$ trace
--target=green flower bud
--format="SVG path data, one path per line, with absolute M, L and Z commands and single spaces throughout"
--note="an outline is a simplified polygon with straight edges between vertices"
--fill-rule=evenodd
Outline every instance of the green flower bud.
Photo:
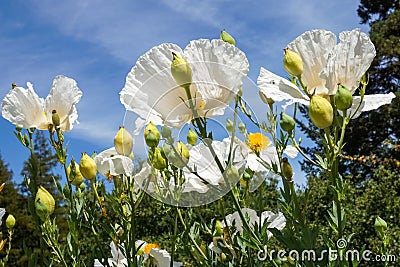
M 375 220 L 374 226 L 376 231 L 381 234 L 383 235 L 385 231 L 386 231 L 388 227 L 386 221 L 381 218 L 378 216 Z
M 335 104 L 337 109 L 340 110 L 344 111 L 348 109 L 352 106 L 353 101 L 353 97 L 349 89 L 344 86 L 340 84 L 338 85 L 338 89 L 335 95 Z
M 226 130 L 231 134 L 232 134 L 234 130 L 234 126 L 233 122 L 229 119 L 226 119 Z
M 163 125 L 161 128 L 161 134 L 163 138 L 170 138 L 172 133 L 171 129 L 167 126 Z
M 274 100 L 268 97 L 261 91 L 259 91 L 259 96 L 262 101 L 266 104 L 273 104 L 274 102 Z
M 6 220 L 6 227 L 9 229 L 13 229 L 15 225 L 16 221 L 15 217 L 11 214 L 9 214 Z
M 173 60 L 171 64 L 171 73 L 173 77 L 179 86 L 187 86 L 191 84 L 192 80 L 192 71 L 187 61 L 173 52 L 172 51 L 173 59 Z
M 329 101 L 326 99 L 318 95 L 314 95 L 311 99 L 309 109 L 309 116 L 314 125 L 319 128 L 323 129 L 327 128 L 331 126 L 333 121 L 333 109 Z
M 224 30 L 222 30 L 220 35 L 220 39 L 235 46 L 236 45 L 236 41 L 235 40 L 229 33 Z
M 239 179 L 239 173 L 237 168 L 231 165 L 227 168 L 225 173 L 226 177 L 229 182 L 237 182 Z
M 84 152 L 82 152 L 82 155 L 79 166 L 79 169 L 83 177 L 89 180 L 93 180 L 96 178 L 97 174 L 97 166 L 94 160 Z
M 284 176 L 288 181 L 292 181 L 293 179 L 293 171 L 291 166 L 289 162 L 288 163 L 288 158 L 284 157 L 282 160 L 282 173 Z
M 132 150 L 134 142 L 132 135 L 122 126 L 121 126 L 118 131 L 114 138 L 114 147 L 118 154 L 126 156 L 130 156 L 132 152 Z
M 86 185 L 83 183 L 82 182 L 79 186 L 79 188 L 82 192 L 83 191 L 86 189 Z
M 175 145 L 176 154 L 175 151 L 171 150 L 168 156 L 168 158 L 172 164 L 176 167 L 181 169 L 186 166 L 189 160 L 190 156 L 189 150 L 188 150 L 187 146 L 180 141 L 178 141 L 176 147 Z
M 220 220 L 216 220 L 215 228 L 215 232 L 214 236 L 222 236 L 224 232 L 223 230 L 223 226 Z
M 193 146 L 197 143 L 198 139 L 198 137 L 195 131 L 191 129 L 189 129 L 187 137 L 187 143 Z
M 158 146 L 160 139 L 160 134 L 156 126 L 151 122 L 149 122 L 144 131 L 144 136 L 146 144 L 150 147 L 154 147 Z
M 281 116 L 280 125 L 282 129 L 288 133 L 291 133 L 295 126 L 295 122 L 293 118 L 290 116 L 284 113 L 282 113 Z
M 67 169 L 67 176 L 69 183 L 71 183 L 73 185 L 78 187 L 83 181 L 83 177 L 80 171 L 79 166 L 76 162 L 72 159 Z
M 295 52 L 290 50 L 286 48 L 285 50 L 284 48 L 284 57 L 283 62 L 285 70 L 291 75 L 296 77 L 300 77 L 303 71 L 303 66 L 301 57 Z
M 248 181 L 253 177 L 254 173 L 255 172 L 250 169 L 248 168 L 247 167 L 242 176 L 243 180 Z
M 238 124 L 238 128 L 242 134 L 245 134 L 247 130 L 246 127 L 246 125 L 242 122 L 241 122 Z
M 156 147 L 154 150 L 151 161 L 152 166 L 157 169 L 160 170 L 166 169 L 167 165 L 166 159 L 163 152 L 161 148 Z
M 58 113 L 57 114 L 56 110 L 52 110 L 52 122 L 53 124 L 56 128 L 60 126 L 60 119 Z
M 55 201 L 53 197 L 44 187 L 40 186 L 36 194 L 35 201 L 35 206 L 36 212 L 40 219 L 43 221 L 47 220 L 54 211 L 55 207 Z
M 23 126 L 21 125 L 17 125 L 16 127 L 16 131 L 20 132 L 23 128 Z

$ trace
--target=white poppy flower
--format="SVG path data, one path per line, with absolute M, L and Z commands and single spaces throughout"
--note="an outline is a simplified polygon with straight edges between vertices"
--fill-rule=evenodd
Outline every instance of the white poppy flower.
M 272 229 L 270 228 L 275 228 L 281 230 L 286 226 L 286 220 L 283 214 L 280 212 L 276 214 L 270 211 L 266 211 L 262 212 L 260 217 L 258 216 L 256 211 L 249 208 L 242 208 L 241 210 L 244 216 L 248 221 L 249 226 L 253 229 L 257 224 L 260 230 L 265 223 L 269 223 L 267 228 Z M 234 226 L 239 233 L 243 235 L 243 224 L 239 214 L 236 210 L 234 213 L 227 215 L 221 223 L 223 227 L 227 227 Z M 272 238 L 272 233 L 268 232 L 268 236 Z M 226 225 L 225 223 L 226 220 Z
M 193 41 L 183 50 L 175 44 L 162 44 L 153 48 L 140 57 L 126 78 L 126 83 L 120 94 L 120 99 L 125 108 L 138 114 L 141 118 L 138 127 L 151 121 L 156 125 L 166 124 L 174 127 L 178 127 L 192 119 L 193 115 L 187 103 L 188 99 L 185 90 L 176 82 L 171 73 L 172 52 L 185 59 L 192 69 L 192 83 L 190 87 L 191 96 L 196 110 L 199 115 L 209 117 L 223 114 L 225 108 L 233 100 L 242 84 L 242 79 L 247 74 L 249 66 L 246 56 L 241 50 L 221 40 L 210 40 L 201 39 Z
M 135 246 L 139 248 L 139 254 L 143 254 L 145 263 L 148 262 L 152 264 L 156 264 L 157 267 L 168 267 L 170 266 L 171 258 L 170 254 L 165 250 L 160 249 L 158 245 L 154 244 L 150 244 L 146 242 L 141 240 L 138 240 L 134 243 L 137 245 Z M 173 267 L 178 267 L 182 266 L 182 263 L 178 262 L 173 262 Z
M 36 128 L 40 130 L 48 130 L 48 125 L 52 123 L 52 111 L 55 110 L 59 116 L 60 120 L 60 128 L 64 131 L 69 131 L 73 128 L 73 124 L 77 122 L 78 114 L 75 106 L 79 101 L 82 95 L 82 93 L 78 87 L 75 80 L 64 76 L 56 76 L 54 80 L 49 94 L 45 100 L 39 97 L 35 92 L 31 83 L 27 83 L 27 89 L 20 87 L 15 87 L 7 94 L 2 103 L 2 116 L 15 125 L 20 125 L 24 128 Z
M 110 175 L 115 176 L 122 174 L 128 177 L 132 177 L 133 172 L 134 168 L 134 165 L 131 158 L 118 154 L 114 147 L 112 147 L 102 152 L 95 156 L 94 160 L 96 163 L 98 171 L 103 175 L 107 177 Z
M 309 94 L 332 95 L 336 93 L 338 83 L 343 84 L 354 94 L 359 85 L 361 77 L 368 69 L 376 53 L 374 46 L 367 35 L 356 28 L 355 30 L 342 32 L 339 36 L 340 43 L 336 44 L 336 38 L 334 34 L 328 31 L 322 30 L 315 30 L 306 32 L 298 37 L 288 45 L 288 48 L 299 54 L 302 58 L 304 70 L 302 76 L 303 82 L 307 88 Z M 285 79 L 263 68 L 261 68 L 257 82 L 260 90 L 266 97 L 270 98 L 276 102 L 286 102 L 283 106 L 284 110 L 289 105 L 297 102 L 305 105 L 309 105 L 309 97 L 300 90 L 296 85 Z M 365 96 L 360 108 L 354 117 L 357 117 L 361 112 L 379 108 L 381 105 L 390 104 L 395 95 L 392 93 L 374 96 Z M 353 106 L 350 111 L 355 110 L 360 102 L 360 97 L 354 96 Z

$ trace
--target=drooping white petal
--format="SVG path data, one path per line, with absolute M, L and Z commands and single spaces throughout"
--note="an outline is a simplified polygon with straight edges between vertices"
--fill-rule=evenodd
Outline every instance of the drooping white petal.
M 261 67 L 259 76 L 257 82 L 259 89 L 265 96 L 272 99 L 276 102 L 287 101 L 286 105 L 284 107 L 297 102 L 305 105 L 309 105 L 309 98 L 298 89 L 296 85 L 287 80 Z
M 4 208 L 0 208 L 0 227 L 2 223 L 2 218 L 5 214 L 6 210 Z
M 308 92 L 312 94 L 315 90 L 315 94 L 327 94 L 328 90 L 325 86 L 325 80 L 320 78 L 319 74 L 326 65 L 327 63 L 329 52 L 333 49 L 336 44 L 336 36 L 332 32 L 324 30 L 312 30 L 304 33 L 298 37 L 288 45 L 289 49 L 299 54 L 303 62 L 303 71 L 302 78 L 303 82 L 307 87 Z
M 171 256 L 170 255 L 166 250 L 157 249 L 153 248 L 152 250 L 151 248 L 150 254 L 153 258 L 154 257 L 157 262 L 157 267 L 170 267 Z M 173 267 L 178 267 L 182 266 L 182 263 L 178 262 L 173 262 Z
M 114 147 L 113 147 L 104 151 L 97 155 L 94 159 L 96 163 L 98 171 L 105 176 L 110 175 L 117 176 L 123 174 L 126 176 L 131 177 L 133 173 L 134 167 L 132 160 L 128 157 L 121 155 L 117 153 Z
M 242 79 L 246 76 L 249 69 L 249 64 L 245 55 L 241 50 L 236 47 L 221 40 L 213 40 L 201 39 L 199 40 L 191 41 L 184 51 L 184 53 L 193 72 L 193 82 L 206 100 L 205 110 L 208 116 L 214 116 L 213 111 L 225 108 L 233 100 L 242 84 Z
M 288 145 L 283 152 L 285 154 L 290 158 L 294 158 L 297 157 L 298 153 L 299 153 L 297 149 L 295 147 Z
M 329 90 L 328 95 L 335 95 L 339 83 L 345 86 L 353 93 L 354 93 L 358 86 L 361 78 L 371 65 L 372 61 L 376 54 L 375 48 L 369 37 L 358 29 L 353 29 L 355 30 L 341 32 L 339 36 L 340 43 L 335 46 L 329 55 L 329 58 L 326 66 L 322 71 L 320 75 L 321 78 L 326 79 L 326 86 Z
M 378 109 L 379 107 L 383 105 L 390 104 L 395 97 L 396 97 L 394 93 L 390 92 L 392 93 L 387 94 L 383 94 L 365 95 L 360 107 L 357 112 L 352 118 L 356 118 L 363 112 Z M 353 104 L 351 108 L 347 112 L 352 115 L 357 108 L 360 103 L 362 97 L 358 96 L 354 96 L 353 99 Z
M 79 101 L 82 95 L 82 91 L 78 88 L 75 80 L 64 76 L 56 76 L 53 82 L 52 87 L 49 94 L 46 98 L 44 104 L 44 109 L 47 115 L 49 121 L 51 121 L 52 111 L 56 110 L 59 116 L 60 120 L 60 128 L 64 131 L 69 131 L 73 128 L 73 124 L 77 122 L 78 114 L 76 109 L 76 105 Z
M 48 121 L 44 113 L 43 106 L 43 99 L 39 98 L 33 89 L 32 84 L 27 82 L 27 89 L 20 87 L 16 87 L 11 90 L 5 97 L 2 103 L 2 116 L 8 120 L 12 123 L 16 125 L 22 125 L 23 128 L 29 128 L 33 127 L 37 128 L 41 130 L 47 130 Z
M 108 260 L 112 263 L 111 264 L 112 266 L 123 267 L 127 266 L 127 260 L 121 250 L 114 242 L 115 241 L 111 241 L 110 246 L 112 257 L 113 258 Z M 124 247 L 122 243 L 121 246 L 124 251 Z
M 267 228 L 271 229 L 274 228 L 281 230 L 286 226 L 286 219 L 282 213 L 280 212 L 276 214 L 270 211 L 265 211 L 261 213 L 261 225 L 263 225 L 265 223 L 269 223 Z M 270 239 L 273 236 L 271 232 L 268 231 L 267 234 Z

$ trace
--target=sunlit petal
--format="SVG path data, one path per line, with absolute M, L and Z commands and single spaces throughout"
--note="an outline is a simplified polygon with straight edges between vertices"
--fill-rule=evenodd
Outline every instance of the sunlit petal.
M 353 118 L 356 118 L 363 112 L 377 109 L 383 105 L 390 104 L 395 97 L 396 97 L 394 93 L 390 93 L 388 94 L 383 94 L 365 95 L 360 107 L 357 112 L 354 116 Z M 360 103 L 362 97 L 358 96 L 354 96 L 353 99 L 353 104 L 351 108 L 347 111 L 351 114 L 355 111 Z

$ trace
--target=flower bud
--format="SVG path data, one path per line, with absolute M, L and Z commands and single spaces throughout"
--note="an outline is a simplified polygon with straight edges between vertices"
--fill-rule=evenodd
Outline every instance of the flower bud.
M 386 231 L 388 226 L 387 225 L 386 221 L 385 221 L 381 218 L 378 216 L 375 220 L 374 226 L 376 231 L 381 234 L 383 235 L 385 231 Z
M 35 201 L 35 205 L 36 213 L 42 221 L 43 221 L 47 220 L 54 211 L 55 207 L 55 201 L 53 197 L 44 187 L 40 186 L 36 194 Z
M 193 146 L 197 143 L 198 139 L 198 137 L 195 131 L 191 129 L 189 129 L 187 137 L 187 143 Z
M 288 133 L 291 133 L 295 126 L 295 122 L 293 118 L 290 116 L 284 113 L 282 113 L 281 116 L 280 125 L 282 129 Z
M 273 104 L 274 102 L 274 100 L 273 99 L 268 97 L 261 91 L 259 91 L 259 96 L 262 101 L 266 104 Z
M 89 156 L 84 152 L 82 152 L 82 155 L 79 166 L 79 169 L 83 177 L 89 180 L 93 180 L 96 178 L 97 172 L 97 166 L 94 160 L 94 159 Z
M 250 169 L 248 168 L 247 167 L 242 176 L 243 180 L 248 181 L 253 177 L 254 173 L 255 172 Z
M 233 122 L 229 119 L 226 119 L 226 130 L 231 134 L 232 134 L 234 130 L 234 126 Z
M 295 52 L 290 50 L 286 48 L 285 50 L 284 48 L 284 57 L 283 62 L 285 70 L 291 75 L 296 77 L 300 77 L 303 72 L 303 66 L 301 57 Z
M 15 217 L 11 214 L 9 214 L 6 220 L 6 227 L 9 229 L 13 229 L 15 225 L 16 221 Z
M 16 127 L 16 131 L 20 132 L 23 128 L 23 126 L 21 125 L 17 125 Z
M 239 173 L 237 168 L 231 165 L 227 168 L 227 169 L 225 174 L 228 181 L 231 182 L 237 182 L 239 179 Z
M 338 85 L 338 89 L 335 95 L 335 104 L 337 109 L 340 110 L 344 111 L 348 109 L 352 106 L 353 101 L 353 97 L 349 89 L 344 86 L 340 84 Z
M 247 131 L 246 126 L 243 122 L 241 122 L 238 124 L 238 128 L 240 132 L 244 135 Z
M 151 122 L 149 122 L 144 131 L 144 136 L 146 144 L 150 147 L 154 147 L 158 146 L 160 139 L 160 134 L 156 126 Z
M 323 129 L 327 128 L 331 126 L 333 121 L 333 109 L 329 101 L 326 99 L 318 95 L 314 95 L 311 99 L 309 109 L 309 116 L 314 125 L 319 128 Z
M 161 136 L 164 138 L 170 138 L 172 133 L 171 129 L 168 126 L 164 125 L 161 128 Z
M 187 61 L 173 52 L 173 60 L 171 64 L 171 73 L 173 77 L 179 86 L 186 86 L 192 83 L 192 71 Z
M 282 160 L 282 173 L 283 175 L 289 182 L 293 180 L 293 171 L 291 166 L 289 162 L 288 163 L 288 158 L 284 157 Z
M 165 156 L 161 148 L 156 147 L 154 150 L 151 161 L 152 166 L 157 169 L 160 170 L 162 170 L 166 168 L 167 166 L 167 164 Z
M 220 35 L 220 39 L 235 46 L 236 45 L 236 41 L 235 40 L 229 33 L 224 30 L 222 30 Z
M 114 146 L 117 153 L 121 155 L 128 156 L 132 153 L 132 149 L 134 141 L 131 134 L 122 126 L 121 126 L 118 131 L 114 138 Z
M 78 187 L 83 181 L 83 177 L 80 171 L 79 166 L 76 162 L 72 159 L 67 169 L 67 176 L 69 183 L 71 183 L 73 185 Z
M 220 220 L 216 220 L 215 228 L 215 232 L 214 236 L 222 236 L 224 232 L 223 230 L 223 226 Z
M 60 125 L 60 119 L 58 113 L 57 114 L 56 110 L 52 110 L 52 123 L 57 129 Z
M 180 141 L 178 141 L 176 147 L 175 145 L 176 154 L 175 151 L 171 150 L 168 156 L 168 158 L 172 164 L 176 167 L 181 169 L 184 167 L 185 167 L 189 160 L 190 156 L 189 150 L 188 150 L 187 146 Z

